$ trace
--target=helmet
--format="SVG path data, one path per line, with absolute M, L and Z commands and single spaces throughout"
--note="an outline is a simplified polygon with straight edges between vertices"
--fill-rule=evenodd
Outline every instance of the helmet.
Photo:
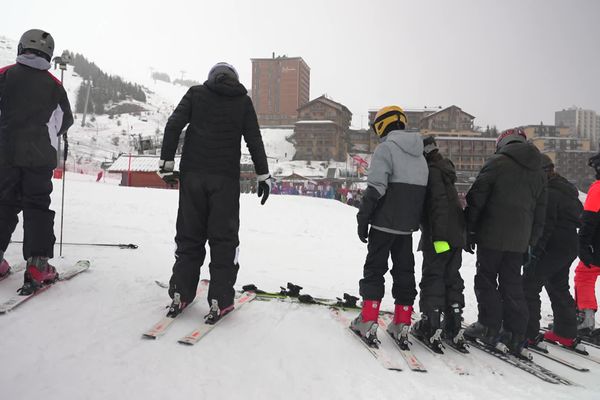
M 546 171 L 552 171 L 554 168 L 554 163 L 552 159 L 546 154 L 542 153 L 541 155 L 542 165 L 542 169 Z
M 49 33 L 38 29 L 32 29 L 25 32 L 20 38 L 18 46 L 18 55 L 23 54 L 24 50 L 29 50 L 45 58 L 49 61 L 52 57 L 54 49 L 54 39 Z
M 219 62 L 213 66 L 209 72 L 208 76 L 208 80 L 213 79 L 220 74 L 224 74 L 239 80 L 239 76 L 237 71 L 232 65 L 225 62 Z
M 512 128 L 514 129 L 509 129 L 502 132 L 498 137 L 496 141 L 496 146 L 497 150 L 498 150 L 508 144 L 513 142 L 526 143 L 527 139 L 526 135 L 523 129 L 519 128 Z
M 404 129 L 407 123 L 407 118 L 403 111 L 401 107 L 395 106 L 388 106 L 380 109 L 375 116 L 374 121 L 372 126 L 374 131 L 379 137 L 383 137 L 389 133 L 388 127 L 393 126 L 394 123 L 403 123 L 400 129 Z
M 598 172 L 600 172 L 600 153 L 599 153 L 589 158 L 588 162 L 588 166 L 592 167 L 593 168 Z
M 435 151 L 438 151 L 439 149 L 435 140 L 435 136 L 427 136 L 423 138 L 423 143 L 424 149 L 423 151 L 425 155 L 427 155 Z

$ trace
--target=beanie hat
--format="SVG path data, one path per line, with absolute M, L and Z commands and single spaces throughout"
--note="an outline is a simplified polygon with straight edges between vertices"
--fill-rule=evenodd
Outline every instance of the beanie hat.
M 213 80 L 219 75 L 223 74 L 231 77 L 235 79 L 235 80 L 239 80 L 239 76 L 237 70 L 230 64 L 223 62 L 219 62 L 213 66 L 209 72 L 208 76 L 208 80 Z
M 515 142 L 526 143 L 527 139 L 525 132 L 520 128 L 512 128 L 514 129 L 509 129 L 502 132 L 498 137 L 496 141 L 496 146 L 497 150 L 498 150 L 508 144 Z

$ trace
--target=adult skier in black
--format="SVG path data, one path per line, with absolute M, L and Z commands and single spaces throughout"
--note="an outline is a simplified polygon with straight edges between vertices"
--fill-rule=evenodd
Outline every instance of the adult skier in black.
M 474 282 L 479 311 L 478 320 L 467 328 L 464 333 L 465 337 L 472 339 L 478 338 L 505 351 L 509 351 L 516 355 L 522 355 L 525 342 L 528 317 L 527 306 L 524 295 L 521 271 L 524 255 L 535 246 L 543 231 L 546 202 L 546 177 L 541 167 L 541 154 L 533 144 L 528 143 L 523 129 L 515 128 L 502 132 L 497 139 L 497 153 L 487 160 L 467 195 L 466 221 L 468 233 L 466 251 L 473 253 L 477 245 L 477 269 Z
M 569 289 L 569 276 L 570 268 L 578 253 L 578 237 L 577 230 L 580 225 L 580 217 L 583 207 L 578 197 L 578 189 L 554 170 L 554 163 L 548 155 L 542 153 L 542 166 L 547 175 L 548 181 L 547 186 L 548 200 L 544 228 L 541 238 L 533 248 L 528 262 L 524 267 L 524 282 L 525 294 L 529 310 L 529 320 L 527 328 L 528 346 L 539 346 L 542 339 L 560 344 L 575 349 L 579 349 L 579 342 L 576 338 L 577 332 L 576 305 Z M 540 293 L 544 286 L 551 301 L 554 318 L 553 329 L 542 334 L 539 333 L 540 325 Z
M 393 321 L 387 326 L 388 333 L 403 346 L 407 346 L 414 300 L 417 294 L 414 273 L 414 257 L 412 247 L 412 233 L 418 229 L 426 191 L 428 171 L 426 162 L 423 155 L 423 142 L 418 132 L 404 132 L 407 120 L 402 108 L 395 106 L 391 106 L 380 109 L 374 119 L 373 128 L 381 141 L 374 152 L 368 174 L 368 186 L 364 193 L 357 216 L 359 240 L 368 244 L 368 252 L 364 267 L 364 277 L 360 281 L 360 293 L 363 299 L 362 311 L 349 327 L 370 344 L 377 343 L 377 321 L 381 300 L 384 294 L 384 276 L 388 270 L 388 260 L 391 254 L 393 266 L 390 272 L 393 279 L 392 292 L 395 302 L 395 311 Z
M 206 255 L 205 244 L 208 239 L 212 259 L 209 266 L 211 280 L 209 288 L 208 299 L 211 309 L 206 318 L 206 323 L 213 323 L 233 309 L 234 289 L 238 271 L 240 171 L 241 141 L 243 137 L 250 152 L 258 179 L 258 195 L 263 205 L 270 194 L 271 182 L 267 160 L 255 110 L 245 88 L 239 81 L 238 74 L 234 67 L 226 63 L 219 63 L 212 67 L 204 84 L 191 87 L 172 114 L 166 124 L 159 167 L 159 173 L 166 182 L 174 182 L 177 178 L 174 169 L 174 157 L 182 131 L 187 125 L 180 167 L 179 207 L 177 221 L 176 246 L 176 260 L 170 281 L 169 294 L 173 300 L 169 314 L 177 315 L 195 298 L 201 268 Z
M 60 81 L 49 72 L 50 64 L 54 49 L 54 41 L 50 33 L 37 29 L 33 29 L 23 33 L 18 45 L 16 64 L 0 68 L 0 274 L 7 274 L 10 268 L 8 263 L 3 257 L 18 222 L 18 214 L 23 211 L 24 231 L 23 256 L 27 263 L 21 294 L 26 295 L 32 293 L 45 283 L 52 282 L 59 278 L 56 269 L 47 262 L 52 257 L 55 240 L 53 225 L 55 213 L 50 208 L 53 170 L 57 165 L 57 149 L 58 137 L 65 134 L 74 121 L 67 95 Z
M 423 216 L 421 224 L 421 240 L 418 247 L 423 253 L 422 276 L 420 284 L 420 296 L 419 305 L 422 318 L 413 326 L 412 333 L 427 343 L 436 351 L 441 352 L 441 340 L 442 336 L 448 339 L 453 346 L 461 349 L 465 347 L 462 335 L 462 310 L 464 306 L 464 282 L 459 271 L 462 261 L 462 252 L 466 243 L 465 239 L 466 235 L 464 212 L 455 186 L 456 178 L 454 163 L 440 154 L 434 136 L 428 136 L 423 139 L 424 153 L 429 169 L 427 191 Z M 444 316 L 442 325 L 441 318 L 442 312 Z

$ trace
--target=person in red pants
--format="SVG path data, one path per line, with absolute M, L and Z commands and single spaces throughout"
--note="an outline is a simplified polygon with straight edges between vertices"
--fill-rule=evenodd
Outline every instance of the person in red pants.
M 584 211 L 582 215 L 582 226 L 579 232 L 579 254 L 580 262 L 575 271 L 575 297 L 577 305 L 579 322 L 578 327 L 578 336 L 590 336 L 594 333 L 599 336 L 598 332 L 594 332 L 595 324 L 595 315 L 597 308 L 597 302 L 595 294 L 595 286 L 600 270 L 600 153 L 588 159 L 588 166 L 594 168 L 597 180 L 590 186 L 584 206 Z

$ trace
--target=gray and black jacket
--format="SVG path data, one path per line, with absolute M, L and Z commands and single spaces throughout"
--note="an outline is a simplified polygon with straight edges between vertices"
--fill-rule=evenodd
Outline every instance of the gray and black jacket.
M 357 218 L 359 224 L 371 224 L 372 228 L 385 232 L 395 234 L 410 234 L 419 229 L 428 178 L 428 167 L 423 154 L 423 145 L 421 136 L 415 132 L 396 131 L 389 132 L 382 143 L 378 145 L 373 155 L 368 175 L 368 187 L 363 197 Z
M 0 167 L 38 167 L 55 168 L 57 164 L 57 150 L 58 136 L 65 134 L 74 121 L 67 95 L 60 81 L 49 72 L 50 63 L 43 58 L 30 54 L 23 54 L 17 57 L 17 63 L 0 69 Z

